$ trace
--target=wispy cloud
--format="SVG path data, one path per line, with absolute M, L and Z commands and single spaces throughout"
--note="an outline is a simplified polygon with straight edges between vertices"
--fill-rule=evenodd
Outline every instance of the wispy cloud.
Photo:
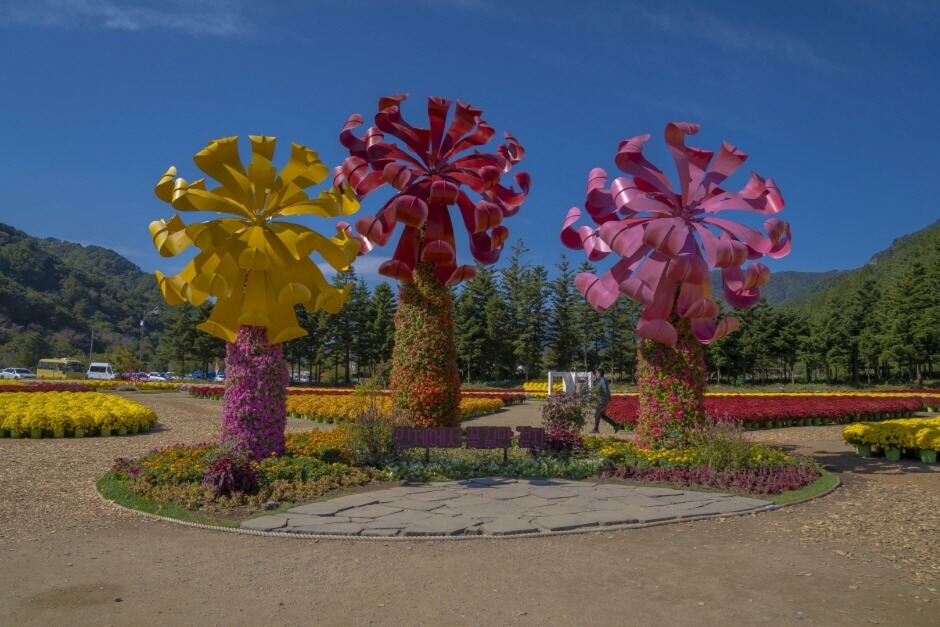
M 889 3 L 882 0 L 839 0 L 838 3 L 850 11 L 866 10 L 879 20 L 884 20 L 890 23 L 896 23 L 905 27 L 922 30 L 929 29 L 936 29 L 940 24 L 940 5 L 934 0 L 893 0 Z
M 8 0 L 0 5 L 0 27 L 27 26 L 37 28 L 98 28 L 129 31 L 164 30 L 184 32 L 193 35 L 206 35 L 222 37 L 229 37 L 247 34 L 252 30 L 243 13 L 241 0 Z
M 630 1 L 626 6 L 622 3 L 620 8 L 628 10 L 634 17 L 639 17 L 645 26 L 668 35 L 681 37 L 688 42 L 699 41 L 727 51 L 742 51 L 772 55 L 796 64 L 826 70 L 834 69 L 834 64 L 820 55 L 813 46 L 796 37 L 757 25 L 737 22 L 700 9 L 701 5 L 683 4 L 675 10 L 665 10 L 656 5 Z
M 366 255 L 359 257 L 354 261 L 353 266 L 357 277 L 363 279 L 370 287 L 384 281 L 394 284 L 393 280 L 383 276 L 378 273 L 378 269 L 381 264 L 390 259 L 388 256 L 380 256 L 374 251 Z M 316 264 L 327 279 L 330 280 L 337 272 L 326 262 Z
M 406 0 L 412 4 L 416 4 L 428 6 L 439 9 L 455 9 L 475 11 L 483 9 L 493 9 L 496 5 L 489 0 Z

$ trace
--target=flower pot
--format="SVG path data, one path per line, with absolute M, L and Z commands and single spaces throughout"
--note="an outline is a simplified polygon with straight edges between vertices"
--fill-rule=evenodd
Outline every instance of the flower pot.
M 139 425 L 134 424 L 130 429 L 130 433 L 132 434 L 136 434 L 138 433 L 140 429 Z
M 73 437 L 77 438 L 81 438 L 85 436 L 85 430 L 80 428 L 76 428 L 73 433 Z
M 100 431 L 100 435 L 103 437 L 107 437 L 111 436 L 111 429 L 101 428 Z
M 8 431 L 3 429 L 0 429 L 0 438 L 4 438 L 8 437 Z
M 20 438 L 22 434 L 19 430 L 11 429 L 10 432 L 10 438 L 15 439 Z
M 127 433 L 127 428 L 123 426 L 122 426 L 117 429 L 117 435 L 122 436 L 126 435 Z
M 885 458 L 889 461 L 899 461 L 901 456 L 901 452 L 900 448 L 894 447 L 885 447 Z
M 813 424 L 817 426 L 821 426 L 823 424 L 823 420 L 820 418 L 814 418 L 813 420 Z
M 872 455 L 871 445 L 865 444 L 857 444 L 856 447 L 857 454 L 861 457 L 871 457 Z
M 38 439 L 42 438 L 43 433 L 42 429 L 31 429 L 30 432 L 30 438 L 34 439 Z
M 928 449 L 920 449 L 920 459 L 922 463 L 929 464 L 935 464 L 937 459 L 937 451 Z
M 64 429 L 60 429 L 56 430 L 53 430 L 53 437 L 56 438 L 63 438 L 65 437 L 65 433 Z

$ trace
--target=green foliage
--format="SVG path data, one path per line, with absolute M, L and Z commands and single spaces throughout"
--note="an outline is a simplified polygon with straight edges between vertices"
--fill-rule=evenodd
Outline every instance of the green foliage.
M 139 348 L 139 315 L 163 302 L 154 279 L 114 252 L 97 246 L 87 246 L 51 239 L 38 239 L 7 225 L 0 224 L 0 364 L 34 367 L 38 351 L 47 351 L 40 357 L 75 357 L 86 361 L 91 344 L 91 325 L 96 325 L 94 350 L 99 355 L 121 346 Z M 49 342 L 48 346 L 25 347 L 21 344 L 9 344 L 27 331 L 38 333 Z M 155 317 L 147 321 L 145 344 L 153 345 L 151 336 L 156 337 L 162 329 L 162 323 Z
M 568 394 L 552 394 L 541 407 L 541 421 L 546 430 L 550 430 L 558 428 L 576 433 L 580 432 L 586 422 L 585 414 L 590 410 L 589 403 L 584 397 Z
M 756 458 L 766 451 L 765 457 L 769 457 L 771 453 L 767 447 L 750 443 L 744 436 L 744 429 L 735 423 L 718 421 L 712 424 L 706 423 L 690 433 L 687 449 L 696 459 L 718 471 L 728 468 L 735 470 L 743 470 L 753 464 Z
M 393 407 L 400 411 L 416 426 L 459 426 L 460 377 L 457 366 L 454 336 L 453 300 L 450 288 L 439 285 L 434 272 L 433 264 L 421 261 L 414 272 L 414 282 L 401 282 L 399 304 L 395 320 L 395 342 L 391 386 Z
M 361 466 L 380 467 L 396 459 L 398 454 L 393 437 L 395 427 L 404 426 L 405 420 L 398 414 L 385 415 L 379 409 L 375 401 L 377 395 L 384 386 L 386 368 L 379 368 L 380 372 L 356 387 L 354 394 L 368 401 L 360 404 L 367 409 L 357 415 L 355 419 L 344 423 L 341 428 L 345 435 L 345 448 L 355 464 Z
M 562 253 L 560 262 L 556 264 L 559 274 L 557 278 L 550 283 L 550 296 L 549 325 L 547 342 L 549 368 L 555 370 L 577 370 L 579 362 L 580 340 L 576 314 L 582 307 L 583 299 L 573 284 L 575 273 L 565 255 Z

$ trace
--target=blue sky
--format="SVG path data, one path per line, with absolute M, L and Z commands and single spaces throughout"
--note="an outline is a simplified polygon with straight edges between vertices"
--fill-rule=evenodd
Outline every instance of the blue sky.
M 940 133 L 940 3 L 930 0 L 822 0 L 785 3 L 513 0 L 271 0 L 0 0 L 0 220 L 35 235 L 104 246 L 118 251 L 146 271 L 176 272 L 185 260 L 158 257 L 146 226 L 172 211 L 152 194 L 153 185 L 171 164 L 189 181 L 201 175 L 190 158 L 211 139 L 233 135 L 276 135 L 285 161 L 290 141 L 311 147 L 332 167 L 346 155 L 336 137 L 351 112 L 372 119 L 379 96 L 407 91 L 404 115 L 412 124 L 426 126 L 425 99 L 430 95 L 462 100 L 484 110 L 484 119 L 499 132 L 511 132 L 528 151 L 519 167 L 532 175 L 532 191 L 519 214 L 507 221 L 511 243 L 522 237 L 530 251 L 527 260 L 552 267 L 563 250 L 557 235 L 568 207 L 582 206 L 589 169 L 602 166 L 615 176 L 613 158 L 620 140 L 649 132 L 648 157 L 674 180 L 674 167 L 661 141 L 668 121 L 699 122 L 703 130 L 688 143 L 715 150 L 725 139 L 752 156 L 728 187 L 740 188 L 750 170 L 775 179 L 788 204 L 779 217 L 792 224 L 794 245 L 789 257 L 767 262 L 773 271 L 857 268 L 897 237 L 920 229 L 940 217 L 935 191 Z M 374 282 L 374 268 L 392 253 L 392 244 L 356 261 L 357 273 Z M 379 205 L 371 196 L 359 215 L 375 213 Z M 321 232 L 331 231 L 329 223 L 307 222 Z M 569 250 L 570 259 L 579 264 L 584 255 Z M 472 262 L 464 248 L 459 262 Z

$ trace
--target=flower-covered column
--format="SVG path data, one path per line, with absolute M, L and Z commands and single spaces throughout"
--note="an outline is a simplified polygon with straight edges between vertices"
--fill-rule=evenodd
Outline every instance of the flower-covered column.
M 288 364 L 283 357 L 282 344 L 268 344 L 266 328 L 258 326 L 242 326 L 238 331 L 235 343 L 227 343 L 225 363 L 225 385 L 219 441 L 220 445 L 243 448 L 256 460 L 275 454 L 280 455 L 285 452 L 286 390 L 289 378 Z
M 637 378 L 639 397 L 639 408 L 636 432 L 637 442 L 640 446 L 651 448 L 660 447 L 672 447 L 686 443 L 690 431 L 704 424 L 706 417 L 704 406 L 705 381 L 706 373 L 703 347 L 692 334 L 690 320 L 678 318 L 672 321 L 678 332 L 678 339 L 675 347 L 643 339 L 638 347 Z
M 760 287 L 770 279 L 770 269 L 755 260 L 765 257 L 778 258 L 788 255 L 791 245 L 790 225 L 774 216 L 764 221 L 764 232 L 716 214 L 728 210 L 741 210 L 771 217 L 784 209 L 784 200 L 775 182 L 752 173 L 746 185 L 736 192 L 721 186 L 748 159 L 745 153 L 724 141 L 718 153 L 686 145 L 685 138 L 699 132 L 698 124 L 668 123 L 663 137 L 677 167 L 679 189 L 642 154 L 649 135 L 640 135 L 621 142 L 614 162 L 625 175 L 609 181 L 606 170 L 595 168 L 588 175 L 585 210 L 596 225 L 575 227 L 582 214 L 580 207 L 570 208 L 562 227 L 561 242 L 571 248 L 584 250 L 592 264 L 612 254 L 619 258 L 601 278 L 591 273 L 580 273 L 574 284 L 596 310 L 605 311 L 621 294 L 644 306 L 635 330 L 643 342 L 639 350 L 640 411 L 637 426 L 641 443 L 653 447 L 681 444 L 703 417 L 705 372 L 701 344 L 708 344 L 739 328 L 738 319 L 729 316 L 717 321 L 720 309 L 711 292 L 710 269 L 721 270 L 722 295 L 726 305 L 745 310 L 760 301 Z
M 417 265 L 414 275 L 415 281 L 401 284 L 398 308 L 395 321 L 396 330 L 391 383 L 393 406 L 411 416 L 415 426 L 459 426 L 460 381 L 456 358 L 453 317 L 453 300 L 450 288 L 442 285 L 437 281 L 432 264 L 422 262 Z
M 404 411 L 414 423 L 425 426 L 458 426 L 459 379 L 454 338 L 451 286 L 473 278 L 477 271 L 470 265 L 457 263 L 455 217 L 459 216 L 474 260 L 485 265 L 497 262 L 509 233 L 503 220 L 517 213 L 529 190 L 530 176 L 520 171 L 513 176 L 521 191 L 503 185 L 500 180 L 524 157 L 524 149 L 510 134 L 504 133 L 505 142 L 491 152 L 480 150 L 493 138 L 495 131 L 481 118 L 482 112 L 467 104 L 434 97 L 428 99 L 428 128 L 414 127 L 403 118 L 400 107 L 408 95 L 400 94 L 381 98 L 374 125 L 358 138 L 352 131 L 364 123 L 361 114 L 351 115 L 339 138 L 350 154 L 334 175 L 335 183 L 348 183 L 360 197 L 390 186 L 391 198 L 385 201 L 376 215 L 356 220 L 356 229 L 365 242 L 363 252 L 388 243 L 401 224 L 399 239 L 392 257 L 380 265 L 379 274 L 400 281 L 400 297 L 396 323 L 391 386 L 395 407 Z
M 350 186 L 338 184 L 311 197 L 304 190 L 326 179 L 329 169 L 320 161 L 317 153 L 299 144 L 291 144 L 291 158 L 279 174 L 273 164 L 276 140 L 271 136 L 250 136 L 252 159 L 247 168 L 239 156 L 236 136 L 213 141 L 193 157 L 197 166 L 220 184 L 207 184 L 205 178 L 190 182 L 176 175 L 176 167 L 170 167 L 155 187 L 156 196 L 180 212 L 207 212 L 214 218 L 186 225 L 179 215 L 149 224 L 154 243 L 162 256 L 171 257 L 195 246 L 200 252 L 174 277 L 156 273 L 159 287 L 170 306 L 186 302 L 196 306 L 213 299 L 212 314 L 198 329 L 227 341 L 227 375 L 220 443 L 245 448 L 256 459 L 285 452 L 285 400 L 288 372 L 280 344 L 308 333 L 298 324 L 295 307 L 339 313 L 351 287 L 332 287 L 309 255 L 316 251 L 336 270 L 346 270 L 358 254 L 361 244 L 344 221 L 334 225 L 337 234 L 331 238 L 285 218 L 310 217 L 331 218 L 353 214 L 360 206 Z

